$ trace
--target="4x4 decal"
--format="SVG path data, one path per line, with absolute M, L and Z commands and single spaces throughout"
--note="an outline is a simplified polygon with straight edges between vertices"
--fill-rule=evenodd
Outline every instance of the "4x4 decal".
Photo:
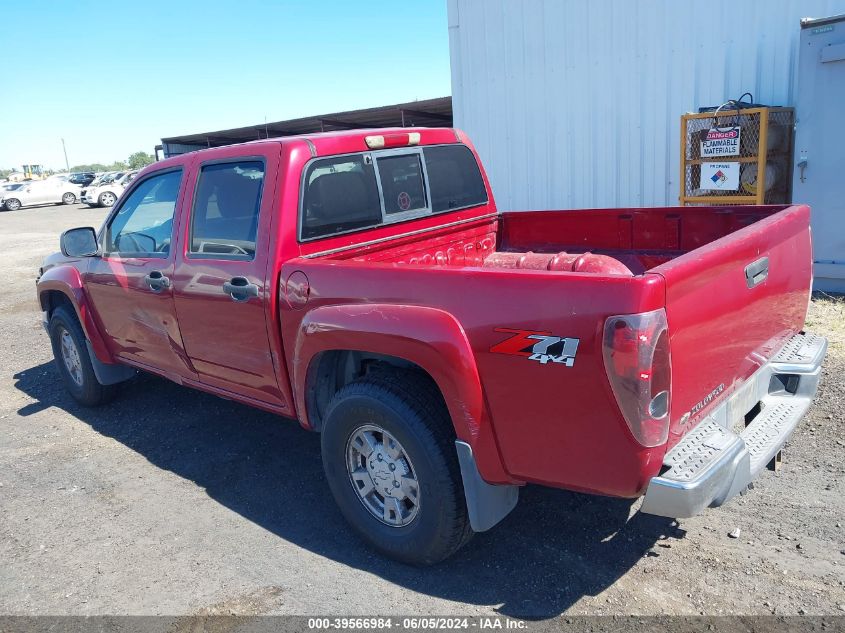
M 550 362 L 562 364 L 568 367 L 573 367 L 580 339 L 555 336 L 548 332 L 526 330 L 507 328 L 495 328 L 495 332 L 510 333 L 510 337 L 490 348 L 490 353 L 498 353 L 525 357 L 543 364 Z

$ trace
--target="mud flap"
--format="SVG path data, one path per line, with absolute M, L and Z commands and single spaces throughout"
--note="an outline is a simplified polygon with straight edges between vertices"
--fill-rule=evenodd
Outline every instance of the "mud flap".
M 473 531 L 478 532 L 487 531 L 498 523 L 513 510 L 517 503 L 519 494 L 519 487 L 514 485 L 493 485 L 484 481 L 479 474 L 470 445 L 461 441 L 455 441 L 470 522 Z
M 138 371 L 128 366 L 120 364 L 108 364 L 104 363 L 97 358 L 89 341 L 86 340 L 86 346 L 91 362 L 93 370 L 98 382 L 102 385 L 110 385 L 119 383 L 127 380 L 135 376 Z

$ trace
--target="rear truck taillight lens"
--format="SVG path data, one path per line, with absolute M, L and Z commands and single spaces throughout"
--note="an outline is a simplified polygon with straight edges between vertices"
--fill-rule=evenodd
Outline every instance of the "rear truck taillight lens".
M 604 362 L 610 385 L 620 409 L 635 439 L 644 447 L 652 447 L 664 444 L 668 438 L 671 376 L 668 330 L 666 314 L 664 308 L 648 312 L 630 315 L 611 316 L 606 320 L 602 345 Z

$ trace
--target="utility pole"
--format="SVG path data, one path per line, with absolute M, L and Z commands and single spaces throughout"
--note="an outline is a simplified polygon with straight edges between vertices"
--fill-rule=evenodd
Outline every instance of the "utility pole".
M 66 166 L 66 170 L 69 172 L 69 163 L 68 161 L 66 149 L 65 142 L 64 138 L 61 139 L 62 143 L 63 149 Z

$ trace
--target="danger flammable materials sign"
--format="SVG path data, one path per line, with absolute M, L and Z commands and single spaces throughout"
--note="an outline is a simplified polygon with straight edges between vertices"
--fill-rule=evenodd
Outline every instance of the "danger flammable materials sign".
M 711 128 L 704 139 L 700 143 L 700 154 L 702 158 L 726 156 L 738 156 L 740 152 L 740 126 L 728 128 Z

